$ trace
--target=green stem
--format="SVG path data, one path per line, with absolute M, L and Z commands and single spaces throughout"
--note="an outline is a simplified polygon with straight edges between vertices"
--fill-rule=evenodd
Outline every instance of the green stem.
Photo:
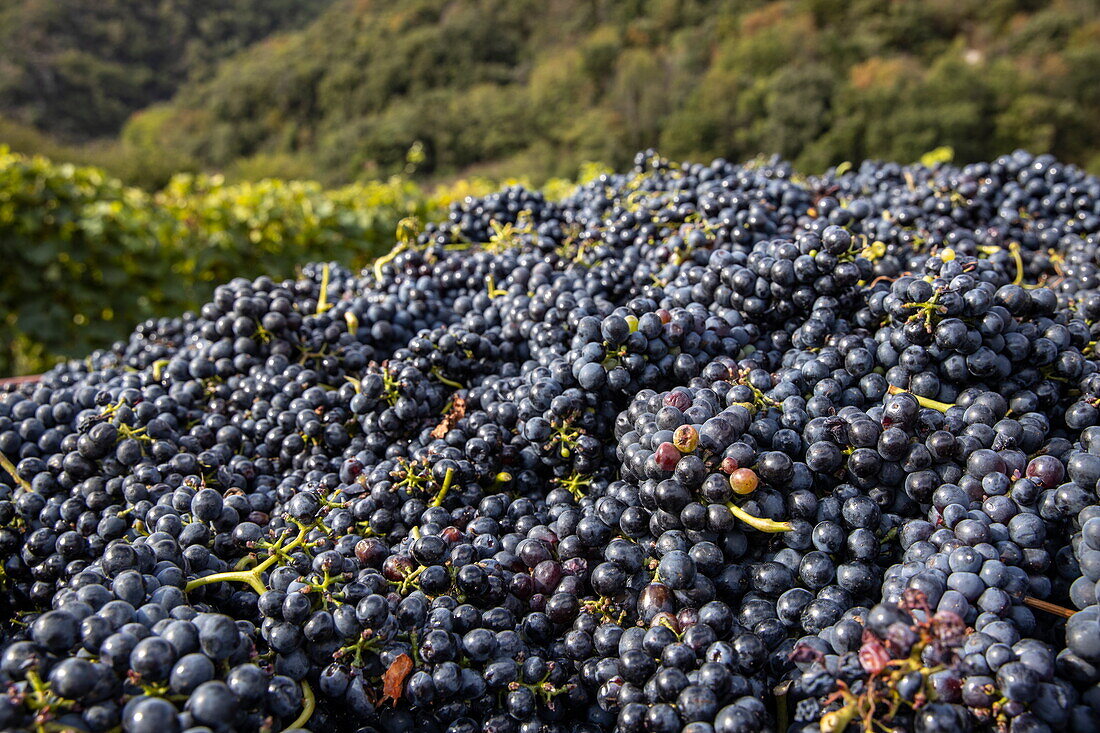
M 319 298 L 316 311 L 318 315 L 325 313 L 332 306 L 327 303 L 330 269 L 329 264 L 325 263 L 322 269 L 322 278 Z
M 380 258 L 375 262 L 373 270 L 376 280 L 380 281 L 383 279 L 382 270 L 383 267 L 398 256 L 406 247 L 405 243 L 401 242 L 396 245 L 389 253 Z
M 35 709 L 39 709 L 47 704 L 48 689 L 39 676 L 36 670 L 31 669 L 27 672 L 26 677 L 31 685 Z
M 912 395 L 922 407 L 933 409 L 943 413 L 955 405 L 942 402 L 923 397 L 903 389 L 891 385 L 888 388 L 888 394 L 898 394 L 907 393 Z
M 455 468 L 449 468 L 446 472 L 442 487 L 430 504 L 431 507 L 440 507 L 442 504 L 453 482 Z
M 196 588 L 215 583 L 224 582 L 241 582 L 247 584 L 258 594 L 264 594 L 268 589 L 263 579 L 263 573 L 272 567 L 280 558 L 285 556 L 303 543 L 310 527 L 306 526 L 300 526 L 298 534 L 285 548 L 281 546 L 282 536 L 271 548 L 271 555 L 255 567 L 249 570 L 238 570 L 216 573 L 189 581 L 185 586 L 184 592 L 190 592 Z
M 311 687 L 307 681 L 301 680 L 301 685 L 303 697 L 303 707 L 302 712 L 298 717 L 286 730 L 299 729 L 304 728 L 310 719 L 315 709 L 316 703 L 316 699 Z
M 1015 262 L 1016 268 L 1016 275 L 1014 279 L 1014 284 L 1018 285 L 1022 284 L 1024 277 L 1024 265 L 1020 250 L 1020 245 L 1013 241 L 1009 246 L 1009 250 Z
M 217 573 L 189 581 L 183 591 L 189 592 L 201 586 L 221 582 L 241 582 L 250 585 L 260 596 L 268 590 L 266 586 L 256 571 L 262 566 L 258 566 L 256 569 L 245 571 L 232 571 Z
M 357 333 L 359 325 L 359 321 L 357 317 L 351 310 L 344 312 L 344 317 L 348 328 L 348 332 L 354 337 Z
M 18 475 L 14 464 L 0 451 L 0 466 L 8 473 L 9 473 L 18 486 L 28 491 L 32 490 L 30 483 Z
M 788 730 L 789 712 L 787 702 L 787 696 L 792 683 L 789 680 L 775 687 L 773 691 L 775 695 L 777 712 L 778 730 Z
M 397 581 L 398 593 L 403 596 L 407 593 L 409 588 L 423 572 L 425 568 L 424 566 L 420 566 L 400 581 Z
M 239 559 L 237 563 L 234 566 L 234 571 L 243 571 L 248 570 L 250 566 L 256 559 L 253 553 Z
M 495 282 L 493 277 L 491 274 L 486 277 L 487 289 L 488 298 L 493 299 L 502 295 L 506 295 L 507 291 L 495 287 Z
M 742 509 L 731 503 L 725 505 L 734 516 L 755 529 L 762 532 L 771 533 L 776 533 L 789 531 L 793 530 L 791 524 L 787 522 L 777 522 L 773 520 L 765 518 L 757 517 L 746 512 Z
M 451 380 L 443 376 L 440 369 L 437 367 L 432 367 L 431 373 L 437 380 L 444 384 L 456 389 L 462 389 L 463 385 L 457 381 Z

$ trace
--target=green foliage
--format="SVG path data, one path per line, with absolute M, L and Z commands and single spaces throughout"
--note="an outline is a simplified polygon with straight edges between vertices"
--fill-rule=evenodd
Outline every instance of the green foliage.
M 409 173 L 406 152 L 419 141 L 423 155 L 413 173 L 435 180 L 466 174 L 525 175 L 536 181 L 573 173 L 581 161 L 597 159 L 622 168 L 639 148 L 654 146 L 675 157 L 743 159 L 778 152 L 809 172 L 862 157 L 908 160 L 936 146 L 951 145 L 959 162 L 990 158 L 1021 146 L 1100 170 L 1100 86 L 1094 82 L 1100 59 L 1100 5 L 1090 0 L 751 0 L 731 4 L 711 0 L 557 0 L 405 0 L 399 4 L 350 0 L 231 0 L 155 0 L 134 10 L 113 0 L 3 0 L 0 4 L 0 116 L 0 139 L 19 151 L 101 166 L 128 183 L 159 190 L 176 171 L 220 171 L 230 180 L 309 178 L 331 185 Z M 114 144 L 63 146 L 10 123 L 84 139 L 116 132 L 128 120 Z
M 417 184 L 398 178 L 326 191 L 317 183 L 268 179 L 253 183 L 227 184 L 219 177 L 180 174 L 155 195 L 125 185 L 96 168 L 53 164 L 43 157 L 28 158 L 0 148 L 0 256 L 5 263 L 0 278 L 0 374 L 33 371 L 58 356 L 78 356 L 126 335 L 136 323 L 156 315 L 173 314 L 202 305 L 216 284 L 241 276 L 290 277 L 303 262 L 321 260 L 361 266 L 390 248 L 397 222 L 408 215 L 424 219 L 440 215 L 453 198 L 447 190 L 428 195 Z M 483 192 L 489 184 L 480 184 L 469 192 Z
M 954 157 L 954 149 L 948 146 L 941 146 L 922 155 L 919 160 L 920 164 L 930 168 L 938 165 L 950 163 Z
M 291 28 L 315 17 L 331 0 L 146 0 L 140 3 L 117 0 L 7 0 L 0 5 L 0 110 L 9 118 L 64 137 L 84 140 L 114 134 L 133 112 L 172 95 L 182 82 L 207 75 L 216 62 L 281 29 Z
M 98 141 L 81 144 L 62 143 L 55 137 L 29 126 L 0 117 L 0 143 L 17 152 L 32 156 L 39 155 L 58 161 L 104 168 L 112 175 L 134 185 L 150 190 L 164 186 L 175 173 L 197 169 L 195 162 L 175 154 L 170 147 L 162 148 L 159 154 L 151 155 L 153 141 L 137 145 L 122 140 Z M 303 177 L 304 174 L 283 177 Z M 248 177 L 240 174 L 238 178 Z
M 173 244 L 172 274 L 187 283 L 206 284 L 208 289 L 239 276 L 251 277 L 261 274 L 283 277 L 292 275 L 295 267 L 309 261 L 336 261 L 359 267 L 390 248 L 397 221 L 409 215 L 423 219 L 435 214 L 418 185 L 397 177 L 385 182 L 355 184 L 328 192 L 315 182 L 270 179 L 229 185 L 220 177 L 180 175 L 153 197 L 156 210 L 172 225 L 167 237 Z
M 169 151 L 191 167 L 237 172 L 291 171 L 333 184 L 402 173 L 409 145 L 422 140 L 425 156 L 417 174 L 445 178 L 468 170 L 521 173 L 536 180 L 574 170 L 581 160 L 599 159 L 620 167 L 641 147 L 658 146 L 668 155 L 741 159 L 778 152 L 812 172 L 851 158 L 911 159 L 932 148 L 950 144 L 959 161 L 987 159 L 1021 146 L 1091 166 L 1100 156 L 1100 97 L 1094 74 L 1100 59 L 1100 6 L 1087 0 L 851 0 L 789 0 L 722 3 L 705 0 L 566 0 L 549 4 L 523 0 L 406 0 L 400 4 L 338 0 L 304 28 L 262 43 L 220 64 L 215 73 L 187 82 L 168 105 L 135 117 L 126 138 L 149 159 Z
M 53 166 L 44 158 L 27 159 L 0 150 L 0 254 L 6 265 L 0 272 L 0 323 L 9 352 L 0 356 L 0 368 L 10 367 L 16 359 L 15 348 L 26 342 L 38 343 L 46 352 L 76 354 L 94 344 L 103 344 L 119 333 L 118 323 L 131 325 L 142 316 L 180 299 L 166 270 L 168 262 L 153 231 L 159 226 L 152 215 L 147 194 L 127 187 L 96 169 L 69 165 Z

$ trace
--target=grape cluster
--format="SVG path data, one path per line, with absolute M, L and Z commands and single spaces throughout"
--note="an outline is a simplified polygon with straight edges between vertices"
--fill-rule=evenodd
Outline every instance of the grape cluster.
M 1100 366 L 1094 348 L 1100 328 L 1100 183 L 1075 168 L 1020 152 L 983 164 L 928 167 L 869 162 L 805 179 L 781 161 L 676 163 L 645 150 L 627 173 L 600 176 L 558 201 L 518 186 L 454 205 L 446 222 L 401 222 L 393 250 L 360 273 L 324 262 L 305 265 L 296 281 L 233 279 L 198 312 L 141 324 L 129 339 L 0 394 L 0 729 L 46 731 L 437 731 L 441 733 L 715 733 L 824 731 L 1100 731 Z

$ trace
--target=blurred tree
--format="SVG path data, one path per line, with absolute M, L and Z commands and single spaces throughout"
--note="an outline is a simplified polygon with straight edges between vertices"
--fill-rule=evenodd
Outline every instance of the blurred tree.
M 143 3 L 118 0 L 6 0 L 0 7 L 0 111 L 11 119 L 76 140 L 115 134 L 132 112 L 170 96 L 184 81 L 205 77 L 214 64 L 277 30 L 295 26 L 315 17 L 331 0 L 152 0 Z
M 400 3 L 316 0 L 295 11 L 292 0 L 265 3 L 270 19 L 248 0 L 219 4 L 209 0 L 156 0 L 127 15 L 118 0 L 0 0 L 1 38 L 26 37 L 0 48 L 0 114 L 54 131 L 99 134 L 136 108 L 118 145 L 96 159 L 130 181 L 163 183 L 165 176 L 151 161 L 168 161 L 186 170 L 219 170 L 246 177 L 268 171 L 307 175 L 332 184 L 404 172 L 409 145 L 421 140 L 426 155 L 416 174 L 438 179 L 468 170 L 528 174 L 535 180 L 572 172 L 587 158 L 625 164 L 639 147 L 659 146 L 673 156 L 741 158 L 779 152 L 809 171 L 864 157 L 912 159 L 931 147 L 952 146 L 959 161 L 989 158 L 1023 145 L 1079 164 L 1100 165 L 1100 5 L 1093 0 L 701 0 L 404 0 Z M 42 38 L 71 15 L 88 28 Z M 168 102 L 146 107 L 179 87 Z M 20 134 L 25 147 L 37 141 Z

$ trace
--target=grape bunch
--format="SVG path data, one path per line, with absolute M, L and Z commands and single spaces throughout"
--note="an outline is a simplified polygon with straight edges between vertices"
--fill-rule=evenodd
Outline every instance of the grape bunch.
M 599 176 L 557 201 L 518 185 L 455 204 L 444 222 L 402 221 L 392 251 L 357 273 L 333 263 L 306 263 L 295 280 L 234 278 L 197 312 L 141 323 L 129 339 L 0 392 L 0 729 L 37 731 L 302 731 L 469 733 L 785 733 L 1100 730 L 1100 254 L 1100 182 L 1071 166 L 1022 152 L 963 166 L 866 162 L 806 178 L 781 161 L 679 163 L 642 151 L 629 171 Z

